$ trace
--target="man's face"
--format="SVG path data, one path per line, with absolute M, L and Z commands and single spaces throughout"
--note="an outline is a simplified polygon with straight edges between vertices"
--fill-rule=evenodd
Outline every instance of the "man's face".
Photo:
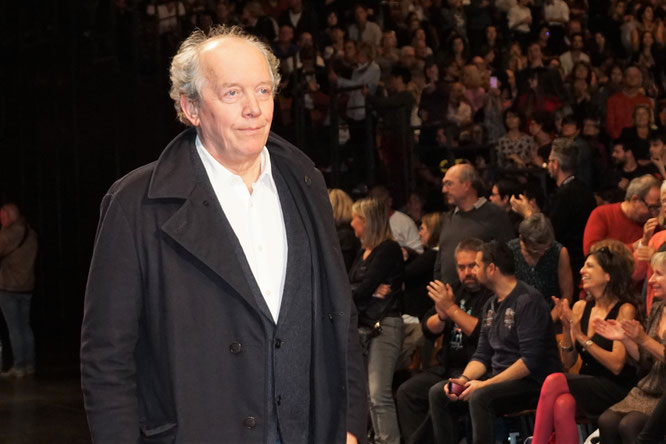
M 488 286 L 489 281 L 488 270 L 487 266 L 483 261 L 482 252 L 476 252 L 475 265 L 474 271 L 475 269 L 477 279 L 480 285 Z
M 532 62 L 542 59 L 542 54 L 540 46 L 537 44 L 532 44 L 528 49 L 528 57 L 531 63 Z
M 266 59 L 255 46 L 238 38 L 229 37 L 209 43 L 200 53 L 201 72 L 204 77 L 200 102 L 192 107 L 192 112 L 188 117 L 191 123 L 198 128 L 198 132 L 204 146 L 217 160 L 232 166 L 242 165 L 256 160 L 264 147 L 269 134 L 273 115 L 273 82 Z M 231 59 L 235 63 L 226 63 Z
M 639 69 L 631 67 L 626 69 L 624 78 L 626 86 L 632 88 L 637 88 L 641 86 L 642 80 L 642 75 Z
M 357 7 L 355 10 L 355 19 L 358 24 L 363 25 L 367 22 L 367 18 L 368 14 L 366 10 L 365 9 L 361 7 Z
M 559 169 L 559 162 L 553 157 L 551 152 L 551 155 L 549 155 L 547 165 L 547 169 L 548 173 L 551 178 L 556 179 Z
M 626 161 L 627 157 L 626 152 L 623 147 L 623 145 L 615 145 L 613 148 L 612 154 L 611 155 L 613 160 L 615 164 L 619 165 L 623 165 Z
M 490 202 L 496 205 L 501 208 L 506 209 L 508 204 L 508 195 L 504 200 L 501 195 L 497 186 L 498 185 L 493 185 L 491 192 L 490 199 L 489 197 Z
M 448 204 L 458 206 L 464 199 L 468 195 L 469 183 L 462 183 L 459 179 L 458 168 L 455 166 L 448 169 L 442 181 L 442 192 L 445 196 Z
M 293 28 L 290 26 L 285 26 L 287 25 L 280 27 L 279 35 L 279 39 L 280 43 L 287 44 L 292 42 L 294 35 Z
M 461 283 L 467 290 L 474 291 L 478 290 L 480 285 L 477 277 L 476 266 L 476 262 L 477 252 L 473 251 L 468 251 L 462 250 L 457 253 L 456 258 L 456 267 L 459 280 Z
M 634 214 L 632 219 L 641 224 L 646 222 L 650 218 L 657 217 L 658 214 L 661 208 L 660 191 L 658 185 L 650 189 L 644 199 L 637 198 L 637 199 L 632 198 L 634 206 Z
M 561 132 L 561 136 L 564 137 L 571 138 L 571 139 L 575 138 L 578 132 L 578 129 L 576 125 L 572 124 L 563 124 L 562 127 Z
M 649 149 L 651 158 L 660 159 L 661 159 L 663 152 L 664 146 L 663 142 L 659 139 L 655 140 L 650 141 L 650 147 Z
M 572 49 L 578 51 L 582 50 L 584 46 L 583 40 L 582 36 L 578 35 L 575 35 L 572 41 Z

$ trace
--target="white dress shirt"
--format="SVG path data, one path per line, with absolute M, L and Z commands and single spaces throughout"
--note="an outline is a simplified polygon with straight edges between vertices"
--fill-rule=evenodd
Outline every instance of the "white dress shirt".
M 276 323 L 278 319 L 284 286 L 288 251 L 285 224 L 278 193 L 272 174 L 270 156 L 265 146 L 261 153 L 261 168 L 259 177 L 252 185 L 251 194 L 240 176 L 233 173 L 220 164 L 204 147 L 197 135 L 196 142 L 196 149 L 202 161 L 217 198 L 242 248 L 256 282 Z

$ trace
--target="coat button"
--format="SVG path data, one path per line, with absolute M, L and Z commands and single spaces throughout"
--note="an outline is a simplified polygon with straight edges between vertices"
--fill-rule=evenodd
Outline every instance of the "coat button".
M 253 417 L 251 416 L 244 418 L 243 423 L 244 427 L 251 429 L 256 427 L 256 419 Z
M 242 350 L 242 346 L 241 344 L 237 342 L 233 342 L 230 346 L 229 349 L 232 354 L 239 354 Z
M 281 339 L 276 339 L 275 342 L 275 348 L 280 348 L 282 343 Z
M 281 395 L 278 395 L 276 398 L 276 404 L 279 406 L 281 403 Z
M 311 176 L 306 175 L 304 178 L 305 182 L 308 186 L 310 186 L 312 181 L 310 177 Z
M 202 203 L 203 205 L 207 207 L 209 206 L 209 202 L 206 200 L 205 199 Z

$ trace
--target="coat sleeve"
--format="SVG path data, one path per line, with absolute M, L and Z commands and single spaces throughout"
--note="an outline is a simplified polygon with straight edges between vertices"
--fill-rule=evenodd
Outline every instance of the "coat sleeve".
M 142 289 L 138 257 L 130 224 L 117 199 L 112 195 L 106 195 L 102 203 L 101 214 L 86 290 L 81 338 L 81 372 L 84 403 L 92 436 L 94 443 L 135 443 L 139 441 L 139 412 L 136 388 L 136 373 L 134 352 L 138 336 Z

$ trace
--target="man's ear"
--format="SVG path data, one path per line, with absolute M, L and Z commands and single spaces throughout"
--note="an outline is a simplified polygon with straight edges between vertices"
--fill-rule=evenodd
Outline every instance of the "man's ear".
M 184 95 L 180 95 L 180 106 L 185 116 L 192 126 L 198 126 L 200 122 L 198 105 L 193 102 Z

